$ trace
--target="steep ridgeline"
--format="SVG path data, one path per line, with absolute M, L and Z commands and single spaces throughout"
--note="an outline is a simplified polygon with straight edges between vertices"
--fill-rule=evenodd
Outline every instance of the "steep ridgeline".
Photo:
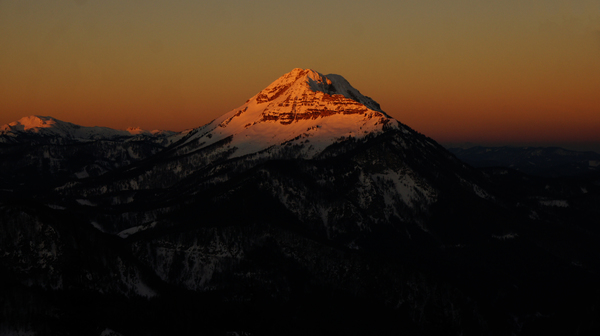
M 152 164 L 138 167 L 140 171 L 136 176 L 134 167 L 127 176 L 115 176 L 116 181 L 125 177 L 126 183 L 103 185 L 102 193 L 109 191 L 134 190 L 170 187 L 200 170 L 227 162 L 237 162 L 247 168 L 269 160 L 284 159 L 323 159 L 344 153 L 361 144 L 387 133 L 396 135 L 399 147 L 420 146 L 424 148 L 433 148 L 442 156 L 453 161 L 452 156 L 441 148 L 432 140 L 422 136 L 381 111 L 378 104 L 355 89 L 340 75 L 323 75 L 311 70 L 295 69 L 274 82 L 241 106 L 225 114 L 206 125 L 190 131 L 183 139 L 163 153 Z
M 44 303 L 59 312 L 49 317 L 38 311 L 20 314 L 23 321 L 45 317 L 43 329 L 66 320 L 85 324 L 77 332 L 114 329 L 122 334 L 308 334 L 315 335 L 382 334 L 525 335 L 556 331 L 569 334 L 596 328 L 600 259 L 596 233 L 580 229 L 565 213 L 510 192 L 510 186 L 497 186 L 489 176 L 465 165 L 437 143 L 385 114 L 377 103 L 363 95 L 339 75 L 322 75 L 313 70 L 293 69 L 239 107 L 204 126 L 194 129 L 157 154 L 92 179 L 72 180 L 37 198 L 43 203 L 33 207 L 8 203 L 0 209 L 2 231 L 24 238 L 3 243 L 0 259 L 16 290 L 2 294 L 18 310 L 19 302 Z M 114 314 L 95 308 L 95 316 L 85 315 L 73 296 L 85 292 L 88 307 L 120 307 Z M 37 295 L 22 287 L 31 283 L 45 289 L 41 292 L 67 294 Z M 115 279 L 101 286 L 88 279 Z M 45 284 L 44 265 L 52 266 Z M 23 231 L 29 221 L 35 229 Z M 583 297 L 588 301 L 573 308 Z
M 73 180 L 102 175 L 107 172 L 140 160 L 155 154 L 162 149 L 182 137 L 186 133 L 178 133 L 167 131 L 147 131 L 137 128 L 130 128 L 126 130 L 118 130 L 105 127 L 86 127 L 44 116 L 29 116 L 0 127 L 0 154 L 3 158 L 0 162 L 0 188 L 11 190 L 23 189 L 22 186 L 31 186 L 32 189 L 27 189 L 27 193 L 39 191 L 44 186 L 54 186 Z

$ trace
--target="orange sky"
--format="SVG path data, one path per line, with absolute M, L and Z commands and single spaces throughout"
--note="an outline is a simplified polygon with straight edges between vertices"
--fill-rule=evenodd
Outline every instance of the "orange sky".
M 0 125 L 34 114 L 45 115 L 87 126 L 97 125 L 118 128 L 133 126 L 178 130 L 200 126 L 238 106 L 283 74 L 296 67 L 311 68 L 324 74 L 339 73 L 364 94 L 377 100 L 386 112 L 420 132 L 442 142 L 600 142 L 600 2 L 596 0 L 477 0 L 363 1 L 298 1 L 291 4 L 279 1 L 214 1 L 102 0 L 10 1 L 0 1 Z

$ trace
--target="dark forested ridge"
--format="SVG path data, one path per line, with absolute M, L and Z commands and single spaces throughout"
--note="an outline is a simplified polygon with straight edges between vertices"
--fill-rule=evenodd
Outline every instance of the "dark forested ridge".
M 99 177 L 90 177 L 58 188 L 52 183 L 41 184 L 5 179 L 0 211 L 2 286 L 2 327 L 5 332 L 30 331 L 40 334 L 100 334 L 112 331 L 125 335 L 178 333 L 183 334 L 345 334 L 511 334 L 530 335 L 542 333 L 583 334 L 597 330 L 599 294 L 598 210 L 599 188 L 591 182 L 535 178 L 499 168 L 479 171 L 464 165 L 425 136 L 391 130 L 363 141 L 346 140 L 330 146 L 321 159 L 299 160 L 280 158 L 219 160 L 197 167 L 192 159 L 164 154 L 154 160 L 140 161 L 129 169 L 116 168 Z M 161 176 L 160 165 L 171 167 L 176 164 L 194 172 L 164 188 L 164 181 L 151 181 Z M 131 180 L 148 182 L 147 189 L 131 189 Z M 21 188 L 28 190 L 18 198 L 11 197 Z

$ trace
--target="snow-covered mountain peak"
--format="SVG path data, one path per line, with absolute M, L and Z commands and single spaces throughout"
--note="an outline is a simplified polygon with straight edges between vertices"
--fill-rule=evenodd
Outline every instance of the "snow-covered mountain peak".
M 16 121 L 3 126 L 1 130 L 6 131 L 10 129 L 20 131 L 27 131 L 32 129 L 41 128 L 46 128 L 55 127 L 57 123 L 65 123 L 54 118 L 47 116 L 39 116 L 34 115 L 30 116 L 24 117 Z
M 125 130 L 128 132 L 133 135 L 151 135 L 152 133 L 147 130 L 142 129 L 139 127 L 129 127 Z
M 78 137 L 79 133 L 85 133 L 84 129 L 92 129 L 88 127 L 84 127 L 57 119 L 49 116 L 45 116 L 31 115 L 20 119 L 17 121 L 4 125 L 0 127 L 0 136 L 8 137 L 16 139 L 21 135 L 28 135 L 46 137 L 50 136 L 71 139 Z M 104 129 L 106 128 L 98 128 L 98 130 Z M 6 142 L 1 139 L 0 142 Z
M 301 146 L 298 155 L 309 158 L 315 156 L 328 146 L 344 138 L 361 138 L 367 135 L 383 131 L 384 126 L 400 127 L 398 122 L 384 113 L 377 103 L 354 88 L 340 75 L 323 75 L 313 70 L 297 68 L 280 77 L 241 106 L 221 116 L 209 124 L 198 129 L 187 139 L 186 143 L 195 142 L 202 148 L 226 139 L 232 139 L 221 149 L 229 152 L 228 157 L 236 157 L 258 152 L 270 148 L 274 150 L 281 144 Z M 191 146 L 181 149 L 182 153 L 186 153 L 199 147 Z

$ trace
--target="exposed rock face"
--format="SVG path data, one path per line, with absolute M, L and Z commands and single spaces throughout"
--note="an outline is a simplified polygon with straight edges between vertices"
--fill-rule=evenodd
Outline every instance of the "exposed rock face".
M 278 121 L 284 125 L 297 121 L 307 119 L 314 119 L 326 117 L 336 114 L 365 114 L 371 111 L 381 111 L 378 104 L 371 99 L 362 95 L 347 82 L 343 77 L 336 75 L 324 76 L 312 70 L 294 69 L 293 71 L 283 76 L 254 97 L 250 101 L 255 100 L 257 104 L 267 104 L 263 111 L 261 121 Z M 369 114 L 370 118 L 374 114 Z

